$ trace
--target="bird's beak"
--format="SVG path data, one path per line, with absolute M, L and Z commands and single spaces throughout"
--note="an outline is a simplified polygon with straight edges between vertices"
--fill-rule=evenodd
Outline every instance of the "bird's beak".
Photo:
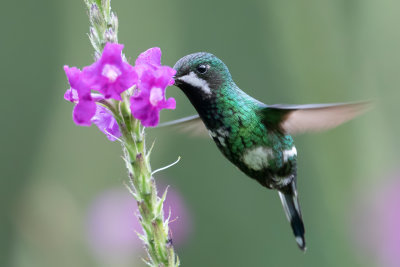
M 180 76 L 175 75 L 173 78 L 175 82 L 174 85 L 177 86 L 181 84 L 180 77 Z

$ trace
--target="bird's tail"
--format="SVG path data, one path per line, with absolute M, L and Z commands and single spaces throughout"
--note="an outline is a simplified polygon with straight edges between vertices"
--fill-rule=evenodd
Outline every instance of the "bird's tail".
M 304 251 L 306 250 L 306 245 L 304 236 L 305 230 L 303 222 L 299 203 L 297 195 L 296 184 L 294 180 L 293 182 L 278 191 L 281 200 L 286 216 L 290 223 L 297 243 L 300 249 Z

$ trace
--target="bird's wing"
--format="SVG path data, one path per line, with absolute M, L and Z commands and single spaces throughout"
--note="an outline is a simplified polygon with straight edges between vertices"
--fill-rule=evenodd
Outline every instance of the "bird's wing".
M 368 110 L 371 106 L 371 102 L 358 102 L 354 103 L 317 104 L 299 105 L 269 105 L 262 109 L 263 122 L 267 125 L 280 128 L 283 132 L 290 134 L 298 134 L 308 132 L 315 132 L 327 130 L 335 127 L 352 119 Z
M 156 127 L 158 128 L 163 127 L 167 127 L 173 129 L 175 129 L 180 132 L 185 133 L 186 133 L 192 136 L 207 137 L 209 136 L 208 132 L 204 124 L 200 118 L 198 114 L 194 115 L 175 120 L 167 122 L 161 123 Z

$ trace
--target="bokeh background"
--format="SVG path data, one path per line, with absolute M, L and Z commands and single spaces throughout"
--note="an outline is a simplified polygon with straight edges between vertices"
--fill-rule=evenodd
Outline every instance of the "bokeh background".
M 400 2 L 393 0 L 220 1 L 158 0 L 112 0 L 112 6 L 120 21 L 119 38 L 131 63 L 140 52 L 154 46 L 163 48 L 163 64 L 172 65 L 181 57 L 191 52 L 206 51 L 216 54 L 228 65 L 237 84 L 251 95 L 267 103 L 293 103 L 336 102 L 375 99 L 375 108 L 361 117 L 329 132 L 295 137 L 299 159 L 298 186 L 307 233 L 308 251 L 304 254 L 297 248 L 276 193 L 263 188 L 240 172 L 224 159 L 210 139 L 198 139 L 159 129 L 148 130 L 148 140 L 157 139 L 151 163 L 155 170 L 182 157 L 180 164 L 156 176 L 161 186 L 170 185 L 169 203 L 176 218 L 172 224 L 174 241 L 183 266 L 400 266 L 400 127 L 399 123 L 400 75 Z M 83 1 L 40 1 L 7 1 L 1 4 L 0 72 L 2 97 L 1 105 L 0 266 L 30 266 L 142 266 L 143 249 L 136 239 L 135 205 L 123 185 L 126 177 L 119 144 L 110 142 L 96 127 L 77 127 L 71 120 L 72 105 L 62 98 L 68 85 L 62 68 L 64 64 L 81 67 L 91 64 L 93 51 L 87 38 L 88 22 Z M 179 89 L 172 87 L 167 94 L 177 99 L 177 110 L 163 112 L 162 121 L 193 114 L 194 110 Z

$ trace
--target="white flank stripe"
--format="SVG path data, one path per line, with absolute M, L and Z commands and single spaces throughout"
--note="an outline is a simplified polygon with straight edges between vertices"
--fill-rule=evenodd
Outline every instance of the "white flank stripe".
M 225 142 L 225 138 L 220 136 L 219 135 L 218 139 L 221 145 L 225 147 L 226 146 Z
M 222 127 L 218 129 L 217 132 L 220 136 L 224 137 L 228 137 L 229 136 L 229 132 L 223 128 Z
M 178 79 L 189 84 L 200 89 L 207 95 L 211 95 L 212 93 L 207 82 L 207 81 L 204 80 L 199 78 L 194 72 L 190 72 L 189 74 L 181 77 Z
M 211 138 L 213 138 L 217 136 L 218 135 L 214 132 L 210 130 L 208 130 L 208 132 Z

